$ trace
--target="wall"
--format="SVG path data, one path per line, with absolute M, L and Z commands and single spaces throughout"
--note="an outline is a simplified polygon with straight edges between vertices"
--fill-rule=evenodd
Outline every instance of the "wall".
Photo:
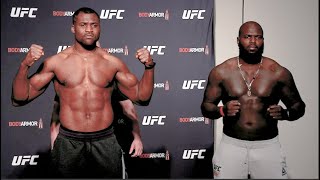
M 147 47 L 156 63 L 154 90 L 151 102 L 148 106 L 136 106 L 138 114 L 144 151 L 140 158 L 130 158 L 126 162 L 129 178 L 212 178 L 213 130 L 213 122 L 202 116 L 200 107 L 208 73 L 214 65 L 212 40 L 213 0 L 182 0 L 178 1 L 164 0 L 151 1 L 147 0 L 139 0 L 132 4 L 131 0 L 95 0 L 59 1 L 51 0 L 41 1 L 19 0 L 3 0 L 1 4 L 1 66 L 1 178 L 47 178 L 47 172 L 50 149 L 50 123 L 55 92 L 51 83 L 48 88 L 43 94 L 25 106 L 15 107 L 11 106 L 11 98 L 12 82 L 22 60 L 26 55 L 31 44 L 38 44 L 44 47 L 45 54 L 29 69 L 29 75 L 33 74 L 44 60 L 73 44 L 74 36 L 70 31 L 72 14 L 77 9 L 84 6 L 94 8 L 99 15 L 101 24 L 100 44 L 102 48 L 125 62 L 132 73 L 140 80 L 145 68 L 135 57 L 136 50 L 143 47 Z M 124 151 L 128 155 L 130 144 L 130 123 L 125 123 L 124 119 L 118 118 L 117 129 L 125 138 L 119 138 L 119 134 L 115 133 Z
M 318 63 L 319 59 L 318 46 L 319 41 L 318 28 L 318 6 L 319 2 L 316 0 L 310 0 L 306 1 L 300 0 L 246 0 L 242 1 L 226 0 L 215 0 L 216 17 L 215 22 L 215 56 L 217 65 L 229 58 L 238 55 L 238 47 L 236 41 L 239 28 L 242 23 L 242 7 L 244 1 L 244 21 L 253 20 L 259 22 L 262 26 L 264 30 L 265 42 L 265 48 L 264 55 L 272 58 L 276 60 L 291 71 L 301 96 L 306 104 L 306 112 L 304 116 L 298 120 L 293 122 L 284 121 L 279 122 L 280 140 L 287 157 L 287 161 L 289 177 L 295 179 L 312 179 L 319 178 L 319 154 L 318 156 L 319 146 L 318 127 L 319 115 L 318 111 L 319 105 L 318 101 L 319 95 Z M 215 149 L 220 142 L 222 131 L 222 118 L 215 121 Z

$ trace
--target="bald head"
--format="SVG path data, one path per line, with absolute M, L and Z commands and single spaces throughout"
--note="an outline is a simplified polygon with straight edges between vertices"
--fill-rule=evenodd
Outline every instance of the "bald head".
M 239 31 L 239 35 L 238 35 L 240 38 L 241 32 L 242 34 L 245 29 L 254 28 L 260 31 L 261 31 L 261 32 L 263 36 L 263 30 L 260 24 L 254 21 L 248 21 L 244 23 L 240 26 Z

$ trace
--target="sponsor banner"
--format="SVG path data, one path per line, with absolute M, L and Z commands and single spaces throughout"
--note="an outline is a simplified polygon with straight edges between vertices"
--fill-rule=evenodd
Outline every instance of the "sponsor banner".
M 38 127 L 40 129 L 44 128 L 43 127 L 43 122 L 41 117 L 39 121 L 9 121 L 8 124 L 9 127 Z
M 11 165 L 14 166 L 24 166 L 29 165 L 33 166 L 37 165 L 38 162 L 37 161 L 39 157 L 39 155 L 19 155 L 17 156 L 18 155 L 14 156 L 13 157 Z
M 170 155 L 168 150 L 165 151 L 167 152 L 159 153 L 144 153 L 139 156 L 140 158 L 153 159 L 161 159 L 170 160 Z
M 179 117 L 179 122 L 182 123 L 197 123 L 202 122 L 200 123 L 210 124 L 210 119 L 205 117 L 181 117 L 180 119 Z
M 186 160 L 199 159 L 204 159 L 205 157 L 204 155 L 206 151 L 206 149 L 193 149 L 191 150 L 184 150 L 183 152 L 182 159 Z
M 182 19 L 187 20 L 191 20 L 196 19 L 201 20 L 205 19 L 204 13 L 205 15 L 206 11 L 205 9 L 187 9 L 189 10 L 184 10 L 182 15 Z
M 154 83 L 154 89 L 164 89 L 165 91 L 169 91 L 170 89 L 170 85 L 168 80 L 164 81 L 166 82 L 162 82 Z
M 169 20 L 170 15 L 169 14 L 169 10 L 167 9 L 163 12 L 141 12 L 143 11 L 139 12 L 138 13 L 138 17 L 141 18 L 157 18 L 162 19 Z
M 142 121 L 142 125 L 145 126 L 147 126 L 160 125 L 160 126 L 165 125 L 165 121 L 166 117 L 165 115 L 155 115 L 151 116 L 144 116 Z
M 198 89 L 204 90 L 205 88 L 204 84 L 206 83 L 206 80 L 184 80 L 183 83 L 182 88 L 183 90 Z
M 15 18 L 21 18 L 25 17 L 32 18 L 36 18 L 37 14 L 38 8 L 34 7 L 28 8 L 30 7 L 12 7 L 10 15 L 10 17 Z

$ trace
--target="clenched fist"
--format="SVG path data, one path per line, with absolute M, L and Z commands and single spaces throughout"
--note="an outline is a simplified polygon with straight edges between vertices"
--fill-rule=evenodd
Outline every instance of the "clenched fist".
M 287 111 L 285 109 L 284 110 L 282 106 L 278 105 L 272 105 L 268 107 L 267 111 L 272 118 L 278 120 L 282 120 L 284 118 L 288 118 Z
M 236 112 L 237 114 L 240 110 L 240 107 L 241 105 L 239 101 L 237 100 L 232 100 L 228 102 L 227 102 L 224 108 L 225 108 L 226 113 L 227 111 L 226 115 L 229 116 L 236 116 Z
M 29 51 L 26 56 L 22 63 L 27 66 L 29 66 L 29 67 L 33 65 L 35 61 L 36 61 L 41 58 L 40 57 L 44 55 L 43 47 L 39 45 L 33 44 L 32 44 L 29 50 Z
M 149 51 L 145 48 L 140 48 L 142 49 L 138 49 L 136 53 L 136 58 L 140 60 L 139 61 L 147 67 L 153 66 L 156 63 L 154 63 Z

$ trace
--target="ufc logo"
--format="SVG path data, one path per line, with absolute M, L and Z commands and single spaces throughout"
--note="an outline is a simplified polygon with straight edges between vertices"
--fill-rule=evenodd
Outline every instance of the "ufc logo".
M 156 123 L 159 125 L 164 125 L 164 121 L 163 123 L 162 120 L 167 117 L 165 116 L 144 116 L 142 123 L 142 125 L 154 125 Z
M 194 150 L 184 150 L 183 155 L 183 159 L 195 159 L 196 156 L 198 159 L 204 159 L 204 156 L 201 154 L 207 151 L 204 149 L 196 149 Z
M 12 7 L 11 13 L 10 16 L 13 17 L 25 17 L 23 16 L 28 15 L 29 18 L 36 18 L 36 15 L 33 13 L 39 9 L 37 8 L 24 8 L 16 7 Z
M 14 156 L 12 162 L 12 166 L 26 165 L 26 163 L 30 164 L 31 165 L 37 165 L 37 162 L 35 162 L 35 159 L 40 157 L 38 156 L 40 155 L 26 155 L 24 156 Z
M 58 49 L 57 53 L 58 53 L 71 46 L 59 46 Z
M 166 48 L 166 46 L 144 46 L 144 48 L 149 49 L 147 50 L 151 53 L 149 54 L 152 55 L 155 53 L 158 55 L 164 55 L 164 52 L 161 50 Z
M 184 10 L 183 12 L 182 19 L 195 19 L 193 18 L 197 17 L 197 19 L 204 19 L 204 16 L 203 18 L 202 13 L 203 13 L 207 10 Z
M 121 13 L 125 12 L 125 10 L 101 10 L 100 18 L 103 19 L 112 19 L 114 17 L 117 19 L 123 19 L 123 16 L 122 18 Z
M 184 80 L 183 84 L 182 89 L 195 89 L 193 88 L 197 87 L 197 89 L 202 89 L 206 88 L 201 84 L 205 83 L 205 80 Z

